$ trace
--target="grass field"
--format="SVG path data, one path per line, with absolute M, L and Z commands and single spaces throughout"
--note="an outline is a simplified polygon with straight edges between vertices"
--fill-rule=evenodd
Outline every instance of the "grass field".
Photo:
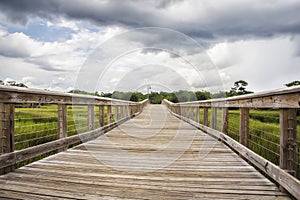
M 39 108 L 15 108 L 15 146 L 15 150 L 19 150 L 58 139 L 58 111 L 57 105 L 44 105 Z M 88 131 L 88 120 L 87 116 L 88 114 L 86 106 L 67 106 L 67 132 L 68 136 L 70 136 L 81 133 Z M 99 108 L 95 107 L 95 111 L 94 124 L 95 128 L 99 128 L 99 114 L 98 109 Z M 107 124 L 106 110 L 106 106 L 104 109 L 105 118 L 104 119 L 104 123 Z M 111 120 L 114 121 L 114 119 Z

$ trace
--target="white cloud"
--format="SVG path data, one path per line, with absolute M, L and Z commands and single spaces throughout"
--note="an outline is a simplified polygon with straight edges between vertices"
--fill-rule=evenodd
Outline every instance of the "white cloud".
M 217 44 L 209 50 L 209 54 L 214 62 L 218 65 L 221 65 L 220 70 L 227 89 L 235 83 L 233 82 L 241 79 L 246 80 L 249 84 L 249 89 L 256 91 L 260 91 L 268 89 L 274 89 L 283 87 L 284 84 L 294 80 L 298 80 L 300 76 L 299 63 L 300 65 L 300 57 L 294 57 L 295 48 L 294 44 L 289 37 L 278 37 L 278 38 L 259 40 L 251 40 L 228 43 Z M 224 69 L 223 66 L 229 66 Z

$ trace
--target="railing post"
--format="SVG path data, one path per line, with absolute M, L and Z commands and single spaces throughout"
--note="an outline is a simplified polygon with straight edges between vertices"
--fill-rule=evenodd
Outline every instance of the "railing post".
M 67 136 L 67 105 L 63 104 L 58 104 L 58 131 L 60 140 L 62 138 L 68 137 Z M 58 151 L 63 151 L 67 149 L 67 147 L 65 147 L 61 149 Z
M 94 129 L 94 105 L 88 105 L 88 130 L 90 131 Z
M 240 108 L 240 124 L 239 128 L 240 136 L 240 143 L 245 146 L 248 147 L 249 143 L 249 108 Z
M 217 127 L 217 108 L 216 107 L 212 107 L 211 110 L 211 127 L 212 129 L 216 129 Z
M 99 121 L 100 127 L 103 127 L 104 125 L 104 105 L 100 105 L 99 108 Z
M 222 131 L 224 134 L 228 134 L 228 108 L 222 108 Z
M 120 108 L 120 119 L 124 118 L 124 105 L 121 105 Z
M 200 120 L 200 109 L 198 105 L 196 108 L 196 119 L 195 119 L 198 124 Z
M 195 108 L 193 105 L 191 108 L 191 114 L 190 118 L 194 121 L 195 121 Z
M 115 107 L 115 121 L 118 121 L 119 119 L 119 107 L 117 104 Z
M 296 116 L 297 118 L 296 109 L 280 109 L 280 168 L 281 168 L 288 171 L 291 175 L 296 176 L 297 168 L 297 138 L 296 140 L 297 134 L 297 123 Z
M 1 149 L 0 154 L 8 153 L 14 151 L 14 105 L 12 104 L 8 104 L 0 103 L 0 125 L 1 123 L 0 130 L 0 147 Z M 14 166 L 10 166 L 0 169 L 0 174 L 5 174 L 14 170 Z
M 107 105 L 107 124 L 110 124 L 111 122 L 111 116 L 112 106 L 111 105 Z
M 206 107 L 204 107 L 204 113 L 203 117 L 204 125 L 207 126 L 209 125 L 208 120 L 208 108 Z

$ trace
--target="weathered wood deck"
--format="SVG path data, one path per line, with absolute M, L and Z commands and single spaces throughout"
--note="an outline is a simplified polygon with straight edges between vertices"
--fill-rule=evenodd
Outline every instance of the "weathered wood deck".
M 169 113 L 163 105 L 151 105 L 146 107 L 143 113 L 97 139 L 18 169 L 0 177 L 0 196 L 4 199 L 140 199 L 289 199 L 287 195 L 279 191 L 277 187 L 226 146 L 192 126 L 176 118 Z

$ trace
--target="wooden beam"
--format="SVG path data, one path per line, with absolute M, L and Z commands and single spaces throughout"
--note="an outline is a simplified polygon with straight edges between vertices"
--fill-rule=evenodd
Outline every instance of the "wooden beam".
M 67 105 L 86 105 L 90 104 L 97 105 L 110 105 L 112 102 L 117 105 L 136 104 L 136 102 L 127 101 L 108 98 L 85 95 L 74 94 L 58 92 L 49 91 L 33 89 L 14 87 L 0 86 L 0 102 L 9 104 L 16 103 L 43 103 L 56 104 L 63 103 Z
M 280 168 L 281 168 L 288 171 L 287 172 L 294 176 L 296 176 L 297 168 L 297 118 L 296 109 L 280 109 Z
M 12 152 L 14 152 L 14 105 L 10 104 L 6 104 L 0 103 L 0 125 L 1 123 L 0 130 L 0 146 L 1 154 L 6 154 Z M 4 174 L 10 172 L 14 170 L 14 167 L 15 166 L 11 165 L 4 168 L 0 169 L 0 174 Z
M 245 146 L 248 147 L 249 143 L 249 108 L 240 108 L 240 124 L 239 128 L 240 138 L 240 143 Z

